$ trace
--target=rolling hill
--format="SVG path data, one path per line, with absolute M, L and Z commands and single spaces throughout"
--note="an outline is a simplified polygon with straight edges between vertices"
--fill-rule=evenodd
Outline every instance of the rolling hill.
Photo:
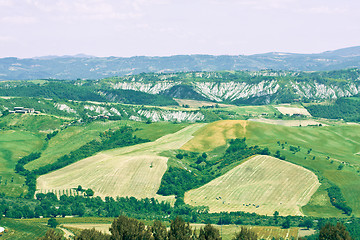
M 274 52 L 262 54 L 229 56 L 229 55 L 216 56 L 208 55 L 181 55 L 165 57 L 155 57 L 139 56 L 127 58 L 115 57 L 71 56 L 56 56 L 35 58 L 21 59 L 13 57 L 4 58 L 0 59 L 0 80 L 22 80 L 51 78 L 54 79 L 65 79 L 74 80 L 79 78 L 84 79 L 97 79 L 114 76 L 121 76 L 146 72 L 168 72 L 191 71 L 212 71 L 235 70 L 259 70 L 266 69 L 283 70 L 306 71 L 322 71 L 360 67 L 360 47 L 351 47 L 328 52 L 312 54 L 278 53 Z

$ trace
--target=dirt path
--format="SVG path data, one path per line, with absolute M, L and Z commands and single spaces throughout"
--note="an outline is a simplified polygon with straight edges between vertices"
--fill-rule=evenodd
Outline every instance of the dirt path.
M 64 237 L 67 239 L 73 239 L 74 233 L 73 233 L 70 231 L 62 227 L 60 227 L 58 228 L 64 232 Z

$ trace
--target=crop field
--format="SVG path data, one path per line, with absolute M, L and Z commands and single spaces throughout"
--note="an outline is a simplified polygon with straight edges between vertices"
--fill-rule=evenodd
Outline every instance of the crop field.
M 193 124 L 173 134 L 170 134 L 160 138 L 154 142 L 150 142 L 127 147 L 110 150 L 102 152 L 53 172 L 40 176 L 37 181 L 37 187 L 39 191 L 61 191 L 65 189 L 76 188 L 79 184 L 84 188 L 90 188 L 95 191 L 95 195 L 101 197 L 110 196 L 114 197 L 119 196 L 133 196 L 137 198 L 156 197 L 160 200 L 173 199 L 171 196 L 167 197 L 157 196 L 156 193 L 160 185 L 161 179 L 167 168 L 167 158 L 157 155 L 166 150 L 178 149 L 193 137 L 193 133 L 205 125 L 203 124 Z
M 272 153 L 279 151 L 281 155 L 286 157 L 286 161 L 291 162 L 309 169 L 313 169 L 332 182 L 339 186 L 349 206 L 353 208 L 353 213 L 356 217 L 360 215 L 360 188 L 358 187 L 360 183 L 360 156 L 355 154 L 360 151 L 360 125 L 340 125 L 317 127 L 291 127 L 248 121 L 244 124 L 236 125 L 234 121 L 220 121 L 209 124 L 196 133 L 195 137 L 185 145 L 189 151 L 211 151 L 225 143 L 228 138 L 233 138 L 236 136 L 228 137 L 223 134 L 218 134 L 224 132 L 237 132 L 239 137 L 246 137 L 248 146 L 258 145 L 264 147 L 268 147 Z M 320 187 L 318 192 L 313 196 L 322 199 L 326 198 L 326 201 L 314 201 L 311 199 L 308 205 L 303 208 L 303 213 L 306 215 L 310 214 L 314 216 L 327 216 L 330 212 L 334 216 L 343 216 L 340 211 L 335 208 L 331 205 L 324 188 Z M 290 146 L 300 146 L 300 151 L 295 153 L 289 150 Z M 343 162 L 346 164 L 342 170 L 337 170 L 339 165 Z M 211 131 L 213 134 L 206 134 Z
M 20 158 L 25 156 L 29 154 L 34 151 L 40 150 L 43 144 L 43 140 L 41 139 L 39 135 L 23 131 L 19 131 L 10 130 L 6 131 L 1 131 L 0 134 L 0 192 L 6 193 L 7 195 L 17 197 L 22 194 L 25 194 L 26 190 L 22 187 L 25 181 L 24 177 L 19 175 L 15 173 L 14 169 L 17 162 Z
M 287 114 L 291 116 L 292 115 L 296 114 L 308 116 L 311 116 L 309 112 L 305 108 L 298 106 L 299 107 L 291 106 L 276 106 L 278 107 L 274 107 L 283 114 L 285 115 Z
M 217 147 L 221 146 L 226 144 L 226 140 L 239 137 L 244 136 L 246 129 L 247 121 L 241 120 L 228 120 L 215 122 L 209 124 L 204 128 L 199 130 L 194 134 L 194 138 L 185 144 L 181 149 L 191 151 L 201 152 L 202 151 L 210 151 Z
M 205 185 L 197 189 L 191 190 L 185 193 L 185 202 L 191 205 L 200 206 L 202 205 L 209 206 L 210 212 L 235 211 L 253 212 L 264 215 L 270 215 L 277 211 L 282 215 L 302 215 L 300 207 L 306 205 L 319 186 L 319 182 L 315 174 L 304 168 L 270 156 L 265 156 L 259 155 L 251 158 L 228 172 Z

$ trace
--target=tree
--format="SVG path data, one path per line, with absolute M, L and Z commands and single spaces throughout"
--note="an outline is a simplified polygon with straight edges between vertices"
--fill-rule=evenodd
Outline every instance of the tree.
M 156 219 L 153 223 L 153 226 L 151 228 L 152 233 L 154 238 L 154 240 L 166 240 L 167 238 L 167 231 L 166 227 L 161 221 L 157 220 Z
M 85 192 L 86 196 L 93 196 L 94 195 L 94 191 L 93 190 L 89 188 L 89 190 L 88 188 Z
M 55 228 L 59 225 L 55 218 L 51 218 L 48 220 L 48 224 L 46 224 L 52 228 Z
M 141 222 L 136 219 L 121 215 L 116 219 L 113 222 L 109 230 L 111 230 L 110 231 L 112 235 L 110 239 L 115 240 L 129 240 L 133 239 L 150 240 L 152 236 L 150 229 L 146 229 L 144 223 Z
M 329 223 L 328 222 L 325 226 L 320 229 L 319 238 L 319 240 L 352 240 L 352 239 L 349 233 L 346 228 L 343 224 L 339 223 L 335 226 Z
M 62 240 L 63 236 L 62 234 L 57 234 L 53 229 L 49 229 L 46 233 L 45 236 L 38 238 L 38 240 Z
M 307 219 L 305 220 L 299 224 L 299 227 L 305 227 L 309 230 L 312 226 L 313 228 L 313 221 L 309 219 Z
M 282 227 L 283 229 L 287 229 L 290 228 L 290 218 L 287 217 L 283 223 L 282 222 Z
M 83 192 L 83 189 L 81 185 L 78 185 L 77 189 L 76 190 L 81 192 L 82 190 Z
M 202 155 L 202 156 L 205 160 L 207 157 L 207 155 L 205 151 Z
M 220 234 L 218 229 L 217 229 L 210 224 L 206 224 L 204 228 L 200 228 L 199 236 L 198 239 L 201 240 L 221 240 Z
M 94 229 L 85 229 L 81 231 L 80 235 L 74 237 L 76 238 L 73 239 L 78 240 L 110 240 L 110 235 L 102 233 L 103 232 L 98 231 L 93 228 Z
M 192 231 L 189 222 L 185 223 L 185 221 L 180 217 L 178 216 L 174 219 L 176 220 L 171 221 L 170 229 L 168 233 L 169 240 L 187 240 L 191 239 L 192 235 Z
M 258 238 L 257 234 L 249 229 L 245 228 L 246 227 L 241 227 L 241 229 L 239 233 L 236 233 L 234 238 L 232 239 L 235 240 L 257 240 Z
M 273 215 L 274 215 L 274 218 L 275 224 L 278 224 L 278 220 L 279 212 L 277 211 L 275 211 Z

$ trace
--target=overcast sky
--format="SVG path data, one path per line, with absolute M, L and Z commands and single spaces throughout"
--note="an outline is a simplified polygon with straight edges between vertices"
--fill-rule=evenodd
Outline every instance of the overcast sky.
M 227 54 L 233 55 L 262 53 L 275 51 L 282 52 L 313 53 L 360 45 L 360 0 L 354 0 L 0 0 L 0 57 L 28 57 L 50 55 L 71 55 L 82 53 L 98 56 L 118 56 L 123 57 L 144 55 L 149 56 L 161 56 L 181 54 L 212 54 L 216 55 Z

